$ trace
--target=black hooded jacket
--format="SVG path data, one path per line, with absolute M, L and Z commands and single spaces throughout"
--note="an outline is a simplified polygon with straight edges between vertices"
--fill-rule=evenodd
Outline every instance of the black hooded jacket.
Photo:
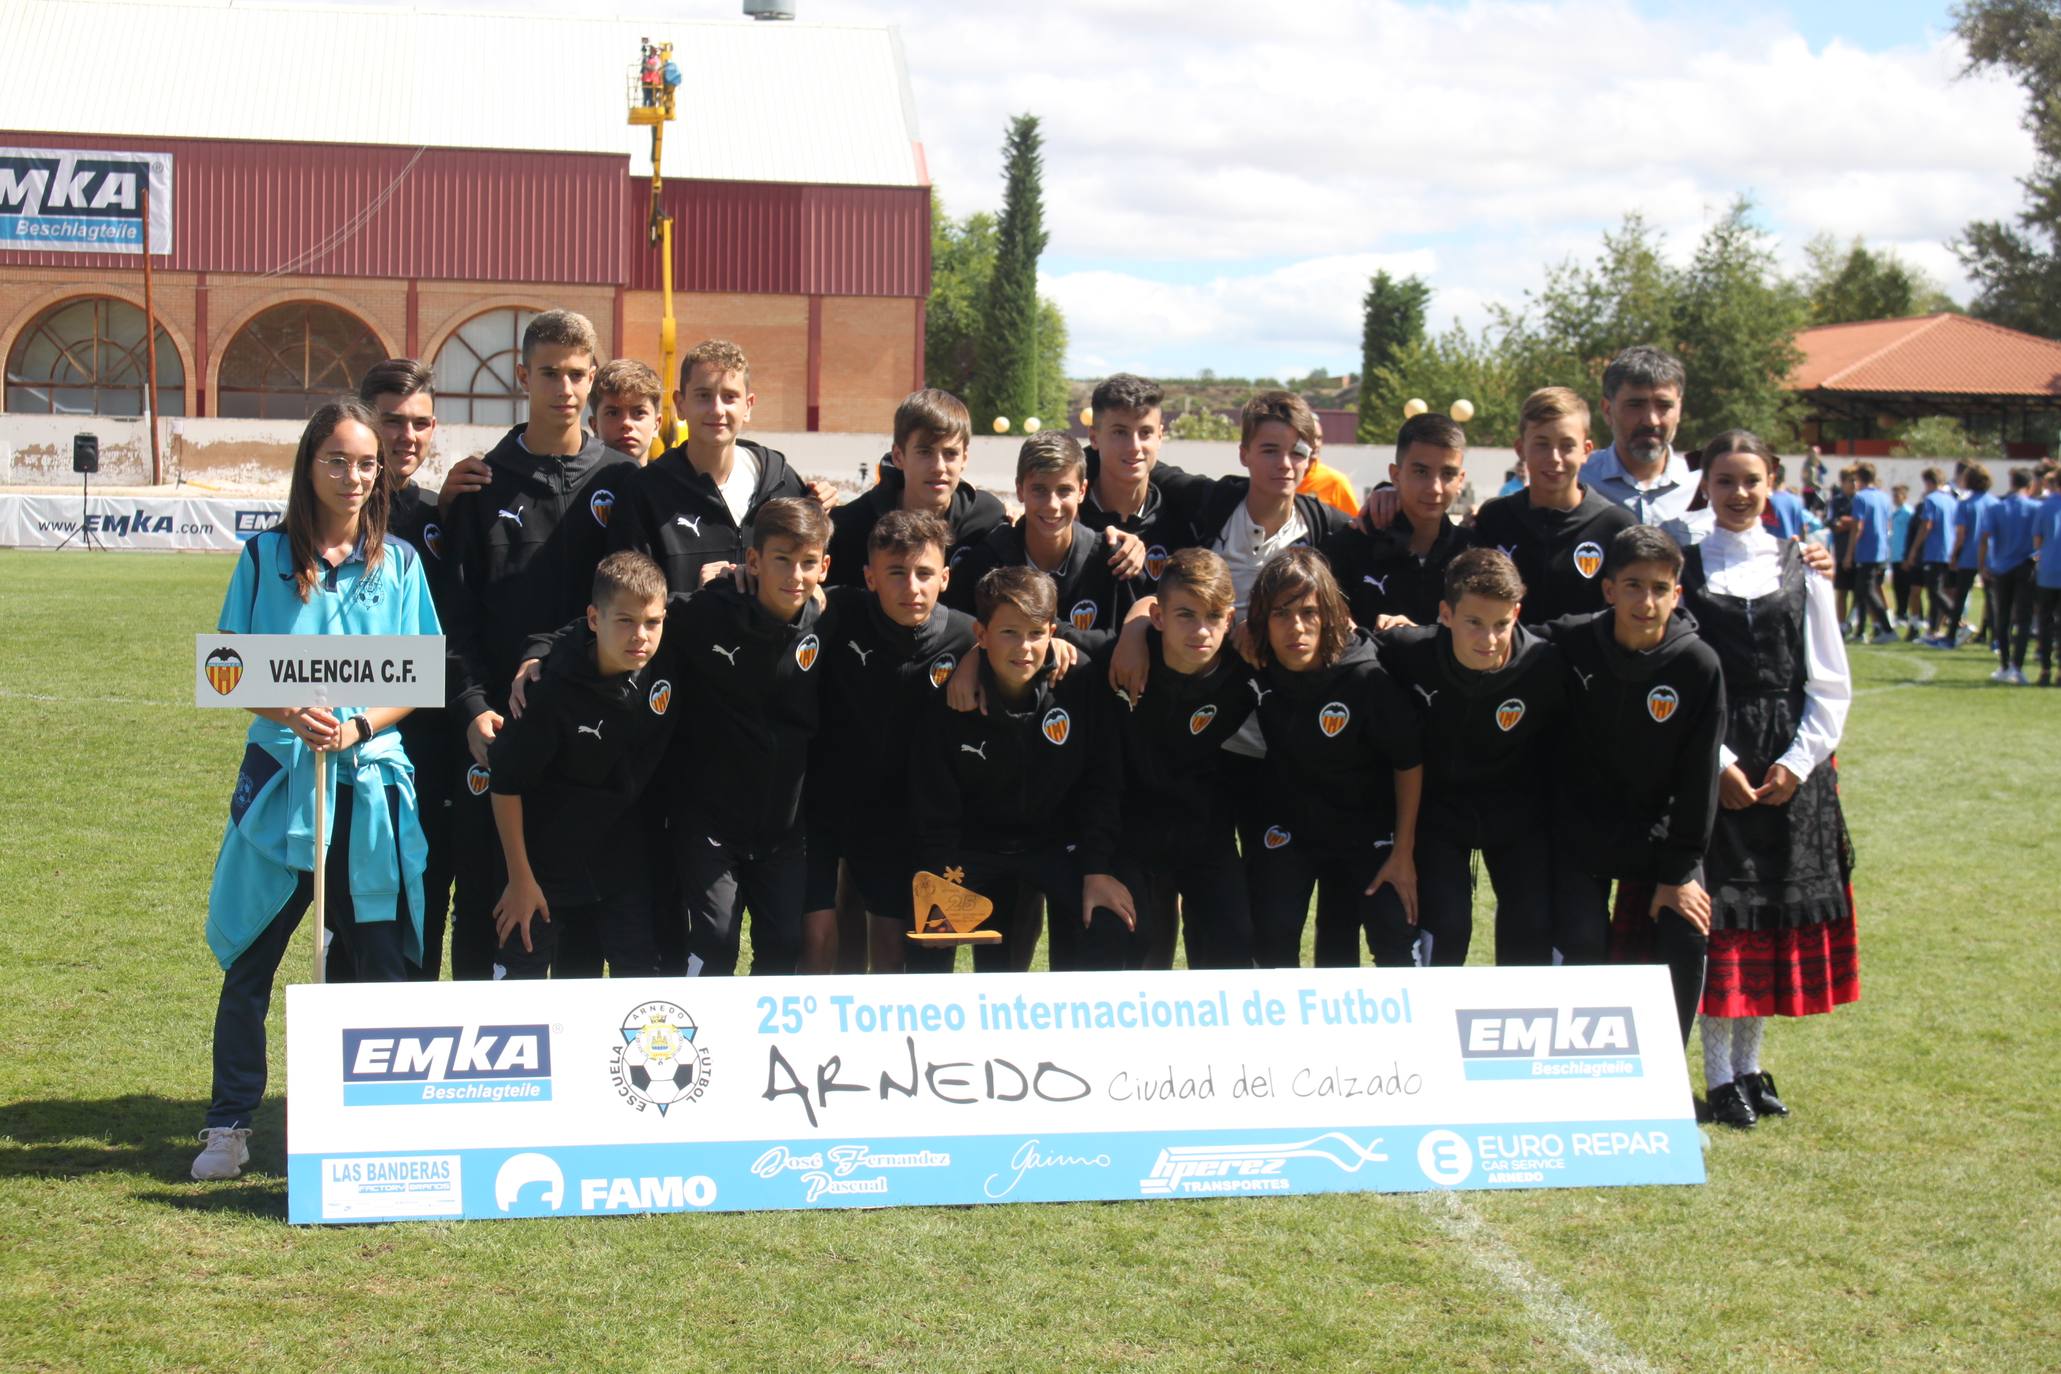
M 736 445 L 758 460 L 758 478 L 742 525 L 734 519 L 714 479 L 694 469 L 683 442 L 636 471 L 610 525 L 609 551 L 632 549 L 647 554 L 661 565 L 674 592 L 694 592 L 700 585 L 700 570 L 709 563 L 741 562 L 751 543 L 751 518 L 768 499 L 809 497 L 806 485 L 780 452 L 742 439 Z
M 1421 559 L 1408 545 L 1414 529 L 1406 516 L 1399 513 L 1389 528 L 1369 533 L 1349 524 L 1329 536 L 1321 547 L 1358 624 L 1373 628 L 1379 615 L 1400 615 L 1420 626 L 1435 625 L 1448 563 L 1471 544 L 1468 531 L 1446 520 L 1429 550 Z
M 1289 844 L 1357 852 L 1392 837 L 1396 823 L 1394 773 L 1422 765 L 1419 723 L 1409 698 L 1380 664 L 1375 644 L 1366 631 L 1357 631 L 1338 658 L 1326 667 L 1293 673 L 1273 665 L 1259 677 L 1257 713 L 1266 742 L 1271 812 L 1284 818 Z
M 1571 512 L 1533 506 L 1526 490 L 1490 500 L 1478 511 L 1472 539 L 1475 547 L 1498 548 L 1511 557 L 1526 588 L 1520 615 L 1528 626 L 1604 608 L 1600 571 L 1613 536 L 1637 522 L 1626 509 L 1586 487 L 1581 501 Z
M 833 509 L 828 585 L 864 588 L 863 570 L 868 560 L 868 538 L 877 520 L 900 506 L 906 476 L 888 460 L 882 459 L 879 482 L 858 497 Z M 954 542 L 945 552 L 948 565 L 954 565 L 963 554 L 1009 521 L 1001 499 L 962 480 L 956 487 L 944 516 Z
M 1136 598 L 1132 581 L 1118 581 L 1108 566 L 1108 550 L 1101 535 L 1076 520 L 1065 564 L 1052 575 L 1057 588 L 1057 634 L 1090 655 L 1106 658 Z M 998 528 L 956 563 L 945 598 L 948 605 L 972 613 L 979 578 L 996 567 L 1028 566 L 1022 520 Z
M 1256 706 L 1252 671 L 1237 654 L 1226 647 L 1207 671 L 1193 675 L 1176 672 L 1166 665 L 1161 633 L 1147 629 L 1150 665 L 1147 689 L 1132 710 L 1119 703 L 1113 715 L 1125 758 L 1122 831 L 1125 851 L 1152 860 L 1199 852 L 1221 852 L 1231 845 L 1235 811 L 1220 770 L 1224 743 L 1237 733 Z

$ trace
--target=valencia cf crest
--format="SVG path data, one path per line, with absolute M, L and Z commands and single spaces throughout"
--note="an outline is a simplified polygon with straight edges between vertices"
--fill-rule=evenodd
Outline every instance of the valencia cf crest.
M 1098 603 L 1091 599 L 1084 599 L 1074 604 L 1069 613 L 1069 621 L 1075 630 L 1084 632 L 1093 628 L 1099 613 Z
M 670 703 L 672 688 L 669 680 L 662 679 L 652 686 L 647 697 L 648 705 L 654 714 L 662 716 L 666 714 Z
M 485 767 L 476 764 L 469 767 L 465 779 L 467 790 L 472 796 L 482 796 L 487 792 L 490 784 L 490 771 Z
M 589 503 L 590 511 L 598 524 L 604 527 L 608 526 L 615 501 L 613 493 L 607 490 L 600 490 L 591 495 Z
M 1522 720 L 1526 711 L 1525 703 L 1520 699 L 1512 698 L 1501 703 L 1496 710 L 1496 722 L 1500 730 L 1507 733 L 1515 728 Z
M 1664 723 L 1676 712 L 1679 702 L 1679 696 L 1674 688 L 1663 685 L 1654 687 L 1647 695 L 1646 704 L 1650 717 L 1657 723 Z
M 1207 704 L 1195 710 L 1189 717 L 1188 726 L 1192 736 L 1200 735 L 1207 729 L 1217 715 L 1217 707 L 1213 704 Z
M 218 694 L 226 696 L 235 689 L 244 671 L 243 660 L 233 649 L 223 647 L 210 652 L 204 662 L 205 672 L 210 684 Z
M 957 661 L 954 655 L 946 654 L 941 656 L 930 665 L 928 677 L 931 686 L 935 689 L 940 689 L 945 686 L 957 665 Z
M 1067 741 L 1070 734 L 1070 716 L 1064 708 L 1055 707 L 1046 713 L 1042 723 L 1042 732 L 1049 742 L 1057 746 L 1063 746 Z
M 1278 849 L 1286 846 L 1290 843 L 1292 838 L 1291 834 L 1279 826 L 1275 825 L 1269 827 L 1263 837 L 1264 848 L 1271 850 Z
M 802 638 L 796 645 L 795 658 L 798 665 L 804 672 L 811 669 L 818 656 L 820 648 L 819 638 L 813 632 Z
M 1350 709 L 1343 703 L 1334 701 L 1326 704 L 1320 709 L 1318 720 L 1319 727 L 1327 738 L 1336 738 L 1350 721 Z
M 444 533 L 439 525 L 432 523 L 424 524 L 422 532 L 422 540 L 427 552 L 441 560 L 444 553 Z
M 1145 561 L 1145 571 L 1154 582 L 1159 581 L 1169 561 L 1168 551 L 1162 545 L 1154 544 L 1147 549 Z
M 1585 541 L 1574 549 L 1572 557 L 1577 571 L 1586 579 L 1593 579 L 1601 569 L 1604 559 L 1604 552 L 1601 545 L 1594 541 Z

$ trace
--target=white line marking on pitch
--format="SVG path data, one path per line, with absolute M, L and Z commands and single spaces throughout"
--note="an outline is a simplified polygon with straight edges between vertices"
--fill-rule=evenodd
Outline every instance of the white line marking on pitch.
M 57 695 L 23 692 L 0 687 L 0 699 L 10 699 L 52 704 L 98 704 L 134 706 L 177 707 L 191 704 L 175 700 L 149 699 L 113 696 L 86 697 Z
M 1421 1205 L 1436 1227 L 1480 1269 L 1520 1301 L 1531 1319 L 1551 1333 L 1591 1370 L 1604 1374 L 1659 1374 L 1658 1370 L 1623 1342 L 1604 1319 L 1572 1297 L 1553 1280 L 1530 1264 L 1489 1225 L 1468 1208 L 1456 1192 L 1434 1192 L 1420 1195 Z
M 1856 698 L 1891 691 L 1904 689 L 1932 682 L 1938 675 L 1938 662 L 1927 658 L 1896 655 L 1901 660 L 1907 662 L 1914 668 L 1916 676 L 1910 680 L 1886 685 L 1856 689 L 1852 695 Z M 1881 651 L 1870 648 L 1865 649 L 1854 645 L 1848 652 L 1866 652 L 1871 657 L 1890 657 Z

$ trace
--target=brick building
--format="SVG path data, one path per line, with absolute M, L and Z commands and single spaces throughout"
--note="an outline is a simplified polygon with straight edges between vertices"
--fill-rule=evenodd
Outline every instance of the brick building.
M 713 335 L 734 338 L 752 355 L 760 429 L 879 430 L 902 395 L 921 383 L 930 240 L 928 180 L 898 37 L 891 28 L 738 21 L 621 20 L 332 6 L 231 7 L 222 0 L 19 0 L 0 8 L 0 48 L 21 57 L 0 89 L 0 149 L 170 154 L 171 246 L 153 258 L 162 414 L 298 419 L 384 356 L 418 356 L 434 366 L 445 421 L 504 425 L 522 417 L 512 364 L 529 312 L 566 306 L 591 316 L 609 353 L 659 363 L 660 262 L 646 235 L 650 190 L 649 132 L 625 120 L 641 38 L 672 43 L 683 78 L 664 149 L 664 202 L 674 218 L 675 309 L 682 346 Z M 6 413 L 134 415 L 142 412 L 143 277 L 140 256 L 0 247 L 0 341 Z M 0 174 L 0 215 L 22 210 L 22 189 Z

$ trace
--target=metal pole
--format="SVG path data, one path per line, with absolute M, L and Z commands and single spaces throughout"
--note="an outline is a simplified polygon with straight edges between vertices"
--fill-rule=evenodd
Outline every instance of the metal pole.
M 150 179 L 147 172 L 143 179 L 142 209 L 144 294 L 146 321 L 146 408 L 149 425 L 153 485 L 160 485 L 162 481 L 158 418 L 160 412 L 156 361 L 154 295 L 152 267 Z
M 313 887 L 314 950 L 313 959 L 313 982 L 319 984 L 325 981 L 326 963 L 326 859 L 328 814 L 327 781 L 327 752 L 317 749 L 314 754 L 315 770 L 315 797 Z

